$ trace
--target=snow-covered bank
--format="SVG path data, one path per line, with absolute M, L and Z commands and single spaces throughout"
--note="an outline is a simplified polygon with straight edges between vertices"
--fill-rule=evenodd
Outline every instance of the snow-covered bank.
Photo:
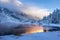
M 51 23 L 47 24 L 46 23 L 42 23 L 43 26 L 47 26 L 54 27 L 60 27 L 60 24 L 55 24 Z
M 13 35 L 7 36 L 0 36 L 0 40 L 60 40 L 60 31 L 56 32 L 45 32 L 41 33 L 29 34 L 23 34 L 23 35 L 18 37 Z

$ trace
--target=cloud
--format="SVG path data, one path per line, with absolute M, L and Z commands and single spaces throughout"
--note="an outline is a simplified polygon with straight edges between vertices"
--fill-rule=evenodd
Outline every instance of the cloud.
M 0 6 L 3 7 L 11 9 L 9 10 L 19 11 L 21 6 L 22 6 L 22 3 L 18 0 L 0 0 Z
M 12 5 L 19 6 L 23 4 L 18 0 L 0 0 L 0 5 L 3 4 L 7 5 L 8 4 L 14 6 Z
M 15 11 L 19 11 L 20 12 L 21 11 L 29 15 L 32 15 L 34 17 L 39 17 L 41 20 L 44 16 L 48 16 L 50 13 L 50 11 L 48 9 L 35 6 L 32 6 L 29 4 L 31 6 L 26 5 L 29 3 L 26 4 L 24 4 L 18 0 L 0 0 L 0 6 L 9 8 L 11 10 Z
M 48 16 L 50 13 L 50 11 L 48 9 L 44 8 L 42 8 L 34 6 L 30 6 L 28 7 L 23 9 L 22 11 L 26 13 L 27 14 L 31 15 L 35 17 L 39 17 L 41 20 L 44 16 Z
M 5 2 L 5 3 L 9 1 L 10 0 L 0 0 L 0 2 Z

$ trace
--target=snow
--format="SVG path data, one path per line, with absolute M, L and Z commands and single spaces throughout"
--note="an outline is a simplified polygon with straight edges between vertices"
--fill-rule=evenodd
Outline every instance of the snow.
M 4 36 L 0 36 L 0 40 L 60 40 L 60 31 L 55 31 L 57 32 L 45 32 L 32 34 L 22 34 L 22 36 L 16 36 L 12 35 Z

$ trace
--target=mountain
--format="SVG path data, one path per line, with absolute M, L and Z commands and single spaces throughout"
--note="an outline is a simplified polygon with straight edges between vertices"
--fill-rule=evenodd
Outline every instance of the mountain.
M 48 23 L 46 24 L 50 23 L 55 24 L 60 24 L 60 9 L 55 9 L 57 10 L 53 10 L 55 11 L 53 12 L 48 16 L 43 18 L 42 21 L 44 23 Z
M 9 25 L 16 24 L 31 24 L 36 22 L 37 20 L 33 18 L 33 17 L 22 12 L 19 13 L 15 11 L 16 12 L 12 11 L 8 10 L 10 9 L 0 7 L 0 24 L 4 23 L 3 24 L 5 23 L 6 25 L 8 22 Z

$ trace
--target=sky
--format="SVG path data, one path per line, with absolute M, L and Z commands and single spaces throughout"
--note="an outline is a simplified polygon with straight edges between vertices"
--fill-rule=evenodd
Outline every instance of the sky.
M 57 8 L 60 8 L 60 0 L 19 0 L 21 1 L 25 4 L 32 4 L 39 7 L 43 7 L 49 9 L 51 11 L 52 11 Z

